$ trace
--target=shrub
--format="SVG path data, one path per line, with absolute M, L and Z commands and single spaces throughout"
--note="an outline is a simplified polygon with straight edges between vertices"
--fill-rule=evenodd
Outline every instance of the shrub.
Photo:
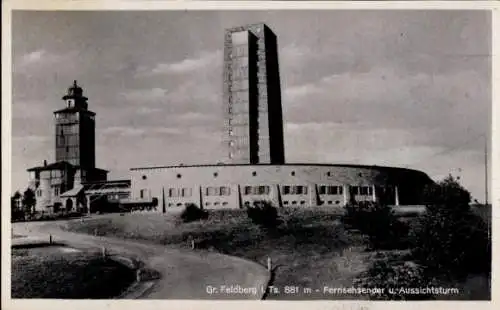
M 247 214 L 254 224 L 267 228 L 276 228 L 280 223 L 277 209 L 270 202 L 264 201 L 254 201 L 253 206 L 247 206 Z
M 184 209 L 180 215 L 180 217 L 184 223 L 196 221 L 208 218 L 208 212 L 205 210 L 203 210 L 196 205 L 197 204 L 187 204 Z
M 464 277 L 469 273 L 489 273 L 491 269 L 491 242 L 488 225 L 477 215 L 472 212 L 469 206 L 470 194 L 451 176 L 440 182 L 431 186 L 426 189 L 426 213 L 419 224 L 419 228 L 414 233 L 415 244 L 414 257 L 430 269 L 442 274 L 446 273 Z
M 421 266 L 412 262 L 404 261 L 382 259 L 374 261 L 370 268 L 359 276 L 354 282 L 356 286 L 367 288 L 377 288 L 384 289 L 382 294 L 378 295 L 371 295 L 370 299 L 387 300 L 426 300 L 433 299 L 433 295 L 429 293 L 425 294 L 409 290 L 404 290 L 407 288 L 422 288 L 434 286 L 434 281 L 427 278 L 425 274 L 425 269 Z
M 391 207 L 371 202 L 363 202 L 355 203 L 348 204 L 345 208 L 345 213 L 342 218 L 342 220 L 346 227 L 357 229 L 363 234 L 367 235 L 370 241 L 371 247 L 377 249 L 399 249 L 408 247 L 408 239 L 407 239 L 409 228 L 407 224 L 398 219 Z

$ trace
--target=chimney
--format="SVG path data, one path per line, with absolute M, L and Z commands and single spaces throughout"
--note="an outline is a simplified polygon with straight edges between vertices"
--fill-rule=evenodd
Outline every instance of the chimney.
M 47 165 L 47 160 L 44 160 L 43 164 L 45 168 Z

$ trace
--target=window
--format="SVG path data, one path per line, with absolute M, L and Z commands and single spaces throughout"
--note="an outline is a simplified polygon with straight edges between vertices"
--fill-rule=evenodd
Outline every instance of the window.
M 169 197 L 179 197 L 180 195 L 180 189 L 176 188 L 170 188 L 169 191 Z
M 147 179 L 146 175 L 143 175 L 142 178 L 144 180 L 146 180 Z
M 192 195 L 192 188 L 183 188 L 182 191 L 182 197 L 191 197 Z
M 214 177 L 217 177 L 218 175 L 217 171 L 216 173 L 215 171 L 213 174 Z M 230 133 L 231 135 L 232 130 Z
M 295 176 L 295 171 L 292 171 L 291 174 L 293 176 Z
M 326 191 L 327 187 L 323 185 L 319 187 L 319 194 L 321 195 L 325 195 L 326 193 Z
M 244 190 L 244 194 L 246 195 L 250 195 L 252 192 L 252 187 L 250 186 L 245 186 Z
M 352 194 L 357 195 L 359 194 L 359 187 L 355 186 L 352 186 L 351 189 Z
M 42 196 L 42 191 L 43 190 L 39 189 L 36 191 L 36 195 L 38 196 Z
M 146 190 L 145 189 L 141 189 L 140 192 L 140 197 L 141 199 L 145 198 L 145 194 Z
M 360 187 L 360 191 L 359 194 L 362 195 L 368 195 L 368 188 L 363 186 L 364 187 Z
M 258 195 L 268 195 L 270 191 L 270 190 L 269 186 L 259 186 L 258 189 Z
M 177 178 L 180 179 L 181 178 L 181 174 L 177 174 Z
M 363 186 L 361 187 L 360 188 L 360 195 L 372 195 L 373 193 L 372 188 L 368 186 Z
M 284 186 L 283 189 L 283 194 L 286 195 L 290 194 L 291 192 L 291 186 Z
M 54 194 L 55 196 L 59 196 L 59 188 L 58 187 L 54 187 Z
M 331 172 L 327 172 L 327 176 L 331 176 Z
M 308 190 L 307 192 L 307 186 L 294 186 L 294 193 L 298 195 L 303 195 L 307 194 Z
M 206 190 L 206 196 L 216 196 L 220 195 L 220 191 L 218 187 L 207 187 Z
M 258 186 L 246 186 L 245 189 L 245 195 L 268 195 L 270 192 L 270 187 L 266 185 L 262 185 Z
M 341 195 L 343 192 L 343 187 L 341 186 L 328 186 L 328 194 L 331 195 Z
M 252 173 L 252 176 L 256 176 L 257 174 L 254 170 Z
M 300 185 L 296 186 L 290 186 L 286 185 L 288 186 L 283 186 L 283 194 L 286 195 L 290 194 L 291 195 L 304 195 L 308 193 L 308 188 L 309 187 Z
M 221 187 L 220 190 L 221 195 L 224 196 L 229 196 L 231 191 L 230 192 L 230 187 Z

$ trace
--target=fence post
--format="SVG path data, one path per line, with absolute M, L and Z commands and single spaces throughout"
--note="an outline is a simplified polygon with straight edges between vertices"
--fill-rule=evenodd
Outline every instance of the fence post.
M 94 231 L 94 236 L 97 236 L 98 232 L 97 228 L 95 228 Z
M 272 264 L 271 259 L 268 255 L 267 262 L 267 267 L 268 271 L 271 271 L 272 269 Z
M 141 271 L 142 270 L 138 269 L 136 271 L 136 281 L 139 282 L 141 281 Z
M 195 247 L 195 242 L 193 238 L 191 241 L 191 247 L 194 251 Z
M 49 244 L 53 244 L 51 243 L 53 242 L 52 235 L 49 235 Z
M 105 258 L 106 258 L 107 253 L 106 252 L 106 248 L 104 247 L 102 247 L 102 257 Z

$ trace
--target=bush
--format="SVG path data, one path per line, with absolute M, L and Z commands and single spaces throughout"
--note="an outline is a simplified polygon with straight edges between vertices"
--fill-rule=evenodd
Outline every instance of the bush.
M 367 271 L 363 272 L 354 282 L 356 286 L 367 288 L 377 288 L 384 289 L 383 294 L 370 296 L 371 299 L 384 300 L 425 300 L 434 299 L 432 294 L 421 294 L 404 288 L 422 288 L 434 286 L 434 280 L 430 280 L 426 277 L 424 268 L 412 262 L 407 262 L 391 259 L 385 260 L 376 260 Z
M 415 242 L 414 257 L 431 270 L 441 273 L 447 273 L 459 276 L 464 276 L 470 273 L 489 273 L 491 269 L 491 242 L 488 225 L 477 215 L 473 213 L 469 206 L 470 194 L 454 179 L 450 176 L 441 182 L 433 185 L 426 189 L 427 210 L 414 234 Z
M 180 217 L 184 223 L 196 221 L 209 218 L 208 217 L 208 212 L 205 210 L 203 210 L 196 205 L 191 203 L 192 204 L 187 204 L 181 214 Z
M 276 228 L 280 223 L 277 209 L 270 202 L 264 201 L 255 201 L 253 206 L 247 206 L 247 214 L 254 224 L 267 228 Z
M 409 246 L 407 237 L 409 230 L 408 225 L 398 219 L 391 207 L 371 202 L 363 202 L 355 203 L 348 204 L 345 208 L 345 213 L 342 220 L 346 227 L 357 229 L 363 234 L 367 235 L 370 241 L 371 247 L 375 249 L 401 249 Z

